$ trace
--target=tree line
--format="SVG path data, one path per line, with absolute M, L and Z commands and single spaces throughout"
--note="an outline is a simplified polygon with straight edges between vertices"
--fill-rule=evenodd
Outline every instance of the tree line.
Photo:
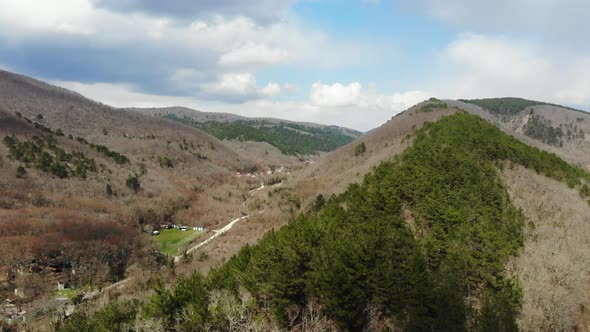
M 172 120 L 184 123 L 203 130 L 221 140 L 232 140 L 266 142 L 278 148 L 282 153 L 290 155 L 297 155 L 316 154 L 321 151 L 331 151 L 341 146 L 349 143 L 353 141 L 355 137 L 342 133 L 339 128 L 325 127 L 313 127 L 305 126 L 293 123 L 281 122 L 277 124 L 262 120 L 242 120 L 231 122 L 220 122 L 216 121 L 200 122 L 195 121 L 187 117 L 180 118 L 174 114 L 167 114 L 165 117 Z

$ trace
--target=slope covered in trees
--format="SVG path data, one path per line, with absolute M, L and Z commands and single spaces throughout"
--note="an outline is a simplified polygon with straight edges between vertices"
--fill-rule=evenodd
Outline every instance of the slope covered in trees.
M 283 122 L 276 123 L 263 120 L 240 120 L 232 122 L 213 121 L 201 122 L 196 121 L 187 117 L 179 117 L 175 114 L 166 114 L 165 117 L 172 120 L 184 123 L 203 130 L 221 140 L 233 140 L 266 142 L 276 147 L 283 153 L 289 155 L 296 155 L 315 154 L 319 152 L 327 152 L 349 143 L 361 135 L 361 132 L 353 132 L 354 135 L 344 134 L 340 129 L 327 126 L 321 127 L 306 126 L 302 124 Z
M 179 330 L 224 330 L 244 326 L 277 326 L 292 329 L 303 329 L 311 324 L 325 328 L 336 327 L 342 330 L 381 329 L 417 331 L 509 331 L 517 329 L 516 319 L 522 295 L 519 285 L 504 273 L 504 265 L 507 259 L 518 254 L 523 244 L 523 215 L 511 203 L 506 189 L 498 175 L 498 168 L 519 164 L 579 189 L 581 195 L 588 194 L 584 183 L 590 175 L 551 154 L 523 144 L 480 118 L 461 112 L 425 126 L 416 133 L 414 144 L 395 160 L 381 164 L 359 184 L 351 185 L 345 193 L 314 205 L 314 210 L 300 216 L 279 231 L 269 233 L 256 245 L 243 248 L 240 253 L 205 277 L 196 274 L 179 280 L 170 290 L 156 282 L 154 295 L 130 314 L 128 307 L 111 304 L 94 316 L 78 313 L 71 319 L 60 323 L 59 329 L 65 331 L 89 330 L 93 321 L 107 329 L 117 329 L 124 324 L 138 326 L 137 320 Z
M 527 107 L 531 106 L 546 105 L 555 106 L 571 110 L 578 111 L 572 108 L 562 106 L 544 102 L 534 101 L 520 98 L 508 97 L 503 98 L 497 98 L 475 99 L 468 100 L 464 99 L 460 99 L 460 101 L 477 105 L 486 109 L 496 115 L 512 116 L 524 111 Z

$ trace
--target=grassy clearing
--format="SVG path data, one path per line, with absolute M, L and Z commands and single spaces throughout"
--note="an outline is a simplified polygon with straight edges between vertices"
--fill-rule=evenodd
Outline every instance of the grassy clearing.
M 153 237 L 154 241 L 159 244 L 161 252 L 170 255 L 176 255 L 180 254 L 180 249 L 186 245 L 191 241 L 199 236 L 204 232 L 200 231 L 196 231 L 190 229 L 184 232 L 177 229 L 170 229 L 168 230 L 161 230 L 161 233 L 157 236 Z
M 62 290 L 57 290 L 55 293 L 55 297 L 60 298 L 66 298 L 70 299 L 74 297 L 78 294 L 78 291 L 73 289 L 64 289 Z

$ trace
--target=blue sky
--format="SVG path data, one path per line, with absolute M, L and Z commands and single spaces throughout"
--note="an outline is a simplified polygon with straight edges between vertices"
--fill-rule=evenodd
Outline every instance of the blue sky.
M 585 0 L 498 0 L 494 2 L 479 0 L 199 0 L 160 1 L 156 0 L 62 0 L 55 2 L 28 0 L 0 0 L 0 68 L 36 77 L 77 91 L 89 97 L 114 106 L 185 106 L 206 111 L 232 112 L 248 116 L 266 116 L 341 125 L 363 130 L 374 128 L 401 111 L 428 97 L 455 98 L 517 96 L 590 109 L 590 45 L 585 22 L 590 3 Z

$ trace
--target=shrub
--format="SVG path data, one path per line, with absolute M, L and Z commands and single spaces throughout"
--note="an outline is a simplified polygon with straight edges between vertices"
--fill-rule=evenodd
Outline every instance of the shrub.
M 12 136 L 5 136 L 3 140 L 3 143 L 9 148 L 14 146 L 17 142 L 16 138 Z
M 112 185 L 108 184 L 106 186 L 106 193 L 108 196 L 112 196 L 113 195 L 113 191 L 111 186 Z
M 12 209 L 14 207 L 15 203 L 15 202 L 10 200 L 0 199 L 0 209 Z
M 285 177 L 279 176 L 273 176 L 264 179 L 264 185 L 266 186 L 270 186 L 281 183 L 285 180 Z
M 354 150 L 354 156 L 359 156 L 365 153 L 366 151 L 366 146 L 364 142 L 358 143 Z
M 316 199 L 313 205 L 313 210 L 317 212 L 321 210 L 326 205 L 326 201 L 323 195 L 321 194 L 319 194 L 316 198 Z
M 133 176 L 129 176 L 126 181 L 126 185 L 135 192 L 138 192 L 140 189 L 140 182 L 138 177 L 135 175 Z
M 65 164 L 60 162 L 55 162 L 51 164 L 50 169 L 51 173 L 58 177 L 63 179 L 68 177 L 68 171 L 69 167 Z
M 165 168 L 174 168 L 174 164 L 173 164 L 172 160 L 165 156 L 158 156 L 158 160 L 160 167 Z
M 20 178 L 24 178 L 24 177 L 27 173 L 24 167 L 22 165 L 17 168 L 16 177 L 17 178 L 22 179 Z
M 47 207 L 51 205 L 51 201 L 43 196 L 41 193 L 34 193 L 32 199 L 31 198 L 31 203 L 33 206 L 40 207 Z

